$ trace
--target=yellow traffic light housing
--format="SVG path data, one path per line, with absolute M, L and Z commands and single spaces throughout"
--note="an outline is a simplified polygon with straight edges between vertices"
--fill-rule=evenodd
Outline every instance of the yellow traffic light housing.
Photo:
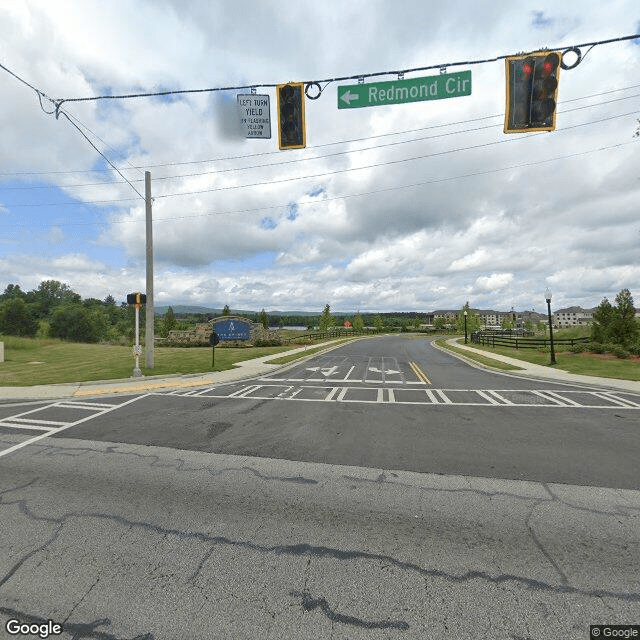
M 506 99 L 504 133 L 516 133 L 555 130 L 558 82 L 561 58 L 560 52 L 544 51 L 524 55 L 507 57 L 505 61 L 506 77 Z
M 127 294 L 127 304 L 130 305 L 140 306 L 146 303 L 146 294 L 138 292 L 134 292 L 136 293 Z
M 304 97 L 304 83 L 289 83 L 276 86 L 279 135 L 279 147 L 282 150 L 306 148 L 306 140 L 305 110 Z

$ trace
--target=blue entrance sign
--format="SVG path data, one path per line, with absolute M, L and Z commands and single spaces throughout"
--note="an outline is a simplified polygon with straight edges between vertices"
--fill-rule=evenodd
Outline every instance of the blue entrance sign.
M 215 332 L 221 341 L 236 340 L 251 340 L 251 328 L 249 322 L 237 319 L 229 319 L 215 322 L 214 327 Z

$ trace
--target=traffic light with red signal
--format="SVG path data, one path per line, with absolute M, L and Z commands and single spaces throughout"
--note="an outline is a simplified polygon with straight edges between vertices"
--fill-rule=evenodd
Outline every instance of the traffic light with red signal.
M 505 61 L 506 69 L 506 101 L 504 133 L 513 133 L 555 130 L 558 82 L 561 58 L 560 53 L 545 51 L 525 55 L 508 57 Z
M 279 133 L 279 147 L 282 150 L 306 148 L 305 110 L 304 97 L 304 83 L 289 83 L 276 86 Z

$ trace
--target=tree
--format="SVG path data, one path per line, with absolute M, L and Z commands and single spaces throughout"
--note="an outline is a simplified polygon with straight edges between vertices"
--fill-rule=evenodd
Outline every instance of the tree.
M 330 311 L 330 305 L 327 303 L 320 317 L 319 324 L 320 330 L 325 331 L 334 326 L 335 322 L 335 318 L 332 317 Z
M 169 306 L 163 318 L 162 331 L 163 337 L 168 337 L 170 331 L 174 330 L 177 323 L 173 310 L 171 306 Z
M 11 335 L 34 337 L 37 332 L 39 326 L 33 312 L 24 301 L 22 298 L 16 297 L 4 303 L 0 309 L 0 333 Z
M 259 321 L 262 325 L 265 330 L 268 329 L 269 324 L 268 317 L 264 308 L 263 308 L 260 313 L 260 317 Z
M 2 296 L 3 299 L 9 299 L 18 297 L 24 300 L 26 295 L 21 289 L 19 284 L 8 284 Z
M 592 340 L 603 343 L 609 342 L 626 346 L 633 344 L 638 340 L 639 328 L 635 318 L 636 312 L 631 294 L 629 289 L 623 289 L 617 294 L 615 301 L 616 305 L 612 306 L 605 297 L 594 313 L 591 334 Z
M 105 305 L 114 306 L 116 305 L 116 302 L 113 296 L 109 294 L 105 297 L 104 302 Z
M 229 316 L 230 314 L 230 309 L 228 305 L 226 303 L 222 311 L 222 316 Z
M 70 304 L 57 307 L 51 315 L 49 330 L 50 336 L 79 342 L 97 342 L 106 334 L 106 323 L 104 316 L 77 304 Z
M 613 308 L 607 298 L 605 297 L 595 311 L 593 317 L 593 321 L 591 329 L 591 337 L 593 341 L 603 343 L 608 342 L 611 327 L 611 323 L 613 316 Z
M 618 293 L 615 299 L 616 305 L 613 310 L 610 328 L 610 335 L 614 342 L 626 346 L 634 344 L 638 336 L 638 325 L 635 319 L 635 309 L 633 299 L 629 290 L 625 288 Z
M 373 321 L 374 326 L 377 332 L 382 332 L 384 329 L 384 322 L 382 318 L 378 313 L 374 318 Z
M 470 309 L 469 302 L 467 301 L 458 315 L 456 324 L 458 332 L 464 333 L 465 327 L 464 311 L 467 311 L 467 320 L 466 324 L 468 334 L 479 330 L 480 326 L 480 316 Z
M 440 330 L 444 329 L 447 322 L 446 318 L 443 316 L 439 316 L 434 319 L 434 328 L 438 330 Z
M 353 324 L 352 322 L 354 332 L 362 332 L 364 329 L 364 321 L 362 317 L 359 312 L 357 312 L 353 319 Z
M 49 280 L 41 282 L 37 290 L 29 293 L 29 297 L 36 303 L 36 306 L 41 317 L 46 317 L 51 312 L 53 308 L 61 304 L 70 304 L 80 302 L 82 299 L 80 295 L 76 293 L 67 285 L 55 280 Z

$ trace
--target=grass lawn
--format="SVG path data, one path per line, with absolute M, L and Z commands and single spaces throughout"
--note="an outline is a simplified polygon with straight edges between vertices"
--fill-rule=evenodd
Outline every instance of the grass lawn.
M 446 339 L 440 339 L 435 341 L 437 345 L 464 356 L 481 364 L 503 370 L 520 370 L 522 367 L 517 367 L 501 361 L 493 359 L 489 357 L 484 357 L 452 346 L 446 343 Z
M 20 386 L 128 378 L 132 376 L 135 363 L 131 347 L 96 344 L 71 343 L 53 339 L 31 339 L 6 336 L 0 338 L 5 344 L 5 362 L 0 363 L 0 386 Z M 273 354 L 278 354 L 296 347 L 296 344 L 276 347 L 226 348 L 215 348 L 215 369 L 212 369 L 212 349 L 208 347 L 182 348 L 156 347 L 155 352 L 155 367 L 151 370 L 144 369 L 144 353 L 140 360 L 143 375 L 191 374 L 231 369 L 236 362 Z
M 603 356 L 596 354 L 574 354 L 567 352 L 556 352 L 556 368 L 561 369 L 570 373 L 592 376 L 640 381 L 640 362 L 636 359 L 618 359 L 609 355 Z M 550 354 L 542 352 L 536 349 L 518 349 L 506 347 L 491 347 L 474 344 L 469 346 L 485 351 L 489 354 L 493 353 L 507 356 L 542 366 L 549 365 Z M 476 358 L 471 354 L 464 353 L 469 357 Z

